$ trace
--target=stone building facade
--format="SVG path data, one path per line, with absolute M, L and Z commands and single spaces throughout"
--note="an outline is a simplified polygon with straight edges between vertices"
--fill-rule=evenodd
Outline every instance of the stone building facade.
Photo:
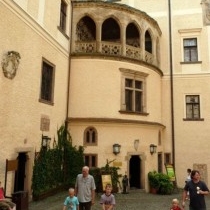
M 209 116 L 210 110 L 208 96 L 210 92 L 209 84 L 209 49 L 208 42 L 210 34 L 208 23 L 208 1 L 193 0 L 195 1 L 183 0 L 181 5 L 179 0 L 161 0 L 157 3 L 153 0 L 92 1 L 48 0 L 33 1 L 29 0 L 0 0 L 0 13 L 1 19 L 0 28 L 1 70 L 0 77 L 0 142 L 5 145 L 0 154 L 0 179 L 3 184 L 5 177 L 5 161 L 17 159 L 21 162 L 24 169 L 22 188 L 31 194 L 31 180 L 35 151 L 39 150 L 43 135 L 53 139 L 56 134 L 57 128 L 66 121 L 73 140 L 73 145 L 83 145 L 85 149 L 85 163 L 91 167 L 105 165 L 107 161 L 115 160 L 112 164 L 120 167 L 120 173 L 127 174 L 132 188 L 148 189 L 147 173 L 154 170 L 165 172 L 165 163 L 173 163 L 176 171 L 177 185 L 182 187 L 184 182 L 187 168 L 197 168 L 202 171 L 203 178 L 208 184 L 209 176 L 209 163 L 210 157 L 208 149 L 210 132 L 209 127 Z M 8 194 L 12 193 L 16 182 L 16 174 L 8 171 Z M 156 153 L 151 153 L 152 145 L 156 147 Z M 117 146 L 118 151 L 113 151 L 113 146 Z

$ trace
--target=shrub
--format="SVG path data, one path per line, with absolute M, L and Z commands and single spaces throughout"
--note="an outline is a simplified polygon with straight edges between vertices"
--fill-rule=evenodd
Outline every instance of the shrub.
M 157 193 L 160 194 L 171 194 L 173 190 L 174 187 L 172 181 L 171 183 L 170 178 L 167 174 L 161 173 L 159 173 L 155 171 L 153 171 L 148 173 L 148 177 L 150 188 L 152 188 L 157 189 Z

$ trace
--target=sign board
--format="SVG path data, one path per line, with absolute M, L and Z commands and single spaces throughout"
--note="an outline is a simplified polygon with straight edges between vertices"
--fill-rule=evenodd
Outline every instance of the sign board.
M 111 184 L 112 185 L 111 175 L 102 175 L 102 183 L 103 191 L 105 191 L 105 188 L 107 184 Z
M 176 181 L 176 178 L 174 168 L 172 164 L 165 164 L 167 174 L 170 178 L 171 181 L 174 182 Z
M 15 160 L 6 160 L 6 171 L 16 171 L 18 167 L 18 160 L 17 159 Z
M 113 166 L 116 167 L 121 167 L 122 166 L 122 162 L 113 162 Z

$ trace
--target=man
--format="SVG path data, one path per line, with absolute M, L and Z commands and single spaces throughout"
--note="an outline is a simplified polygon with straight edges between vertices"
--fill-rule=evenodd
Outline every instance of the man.
M 89 167 L 85 166 L 82 169 L 82 174 L 78 174 L 76 180 L 75 189 L 75 193 L 78 198 L 79 202 L 79 209 L 82 210 L 91 210 L 91 204 L 92 206 L 95 202 L 95 188 L 96 190 L 95 182 L 93 176 L 89 174 Z
M 191 181 L 187 182 L 184 188 L 184 190 L 182 198 L 182 203 L 183 209 L 185 206 L 185 201 L 187 197 L 187 193 L 189 190 L 190 201 L 189 206 L 189 210 L 206 210 L 206 207 L 204 195 L 208 195 L 209 194 L 209 190 L 208 188 L 204 182 L 200 180 L 200 175 L 199 171 L 195 170 L 194 169 L 191 173 Z

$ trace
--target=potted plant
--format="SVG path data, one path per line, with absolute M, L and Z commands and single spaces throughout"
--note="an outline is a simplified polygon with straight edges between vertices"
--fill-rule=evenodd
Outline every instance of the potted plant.
M 170 179 L 170 177 L 166 174 L 160 173 L 159 176 L 159 182 L 160 184 L 158 192 L 160 194 L 171 194 L 174 188 L 174 186 Z
M 150 193 L 156 194 L 158 191 L 160 186 L 159 177 L 159 173 L 156 172 L 156 171 L 152 171 L 148 173 L 148 177 L 150 189 Z

